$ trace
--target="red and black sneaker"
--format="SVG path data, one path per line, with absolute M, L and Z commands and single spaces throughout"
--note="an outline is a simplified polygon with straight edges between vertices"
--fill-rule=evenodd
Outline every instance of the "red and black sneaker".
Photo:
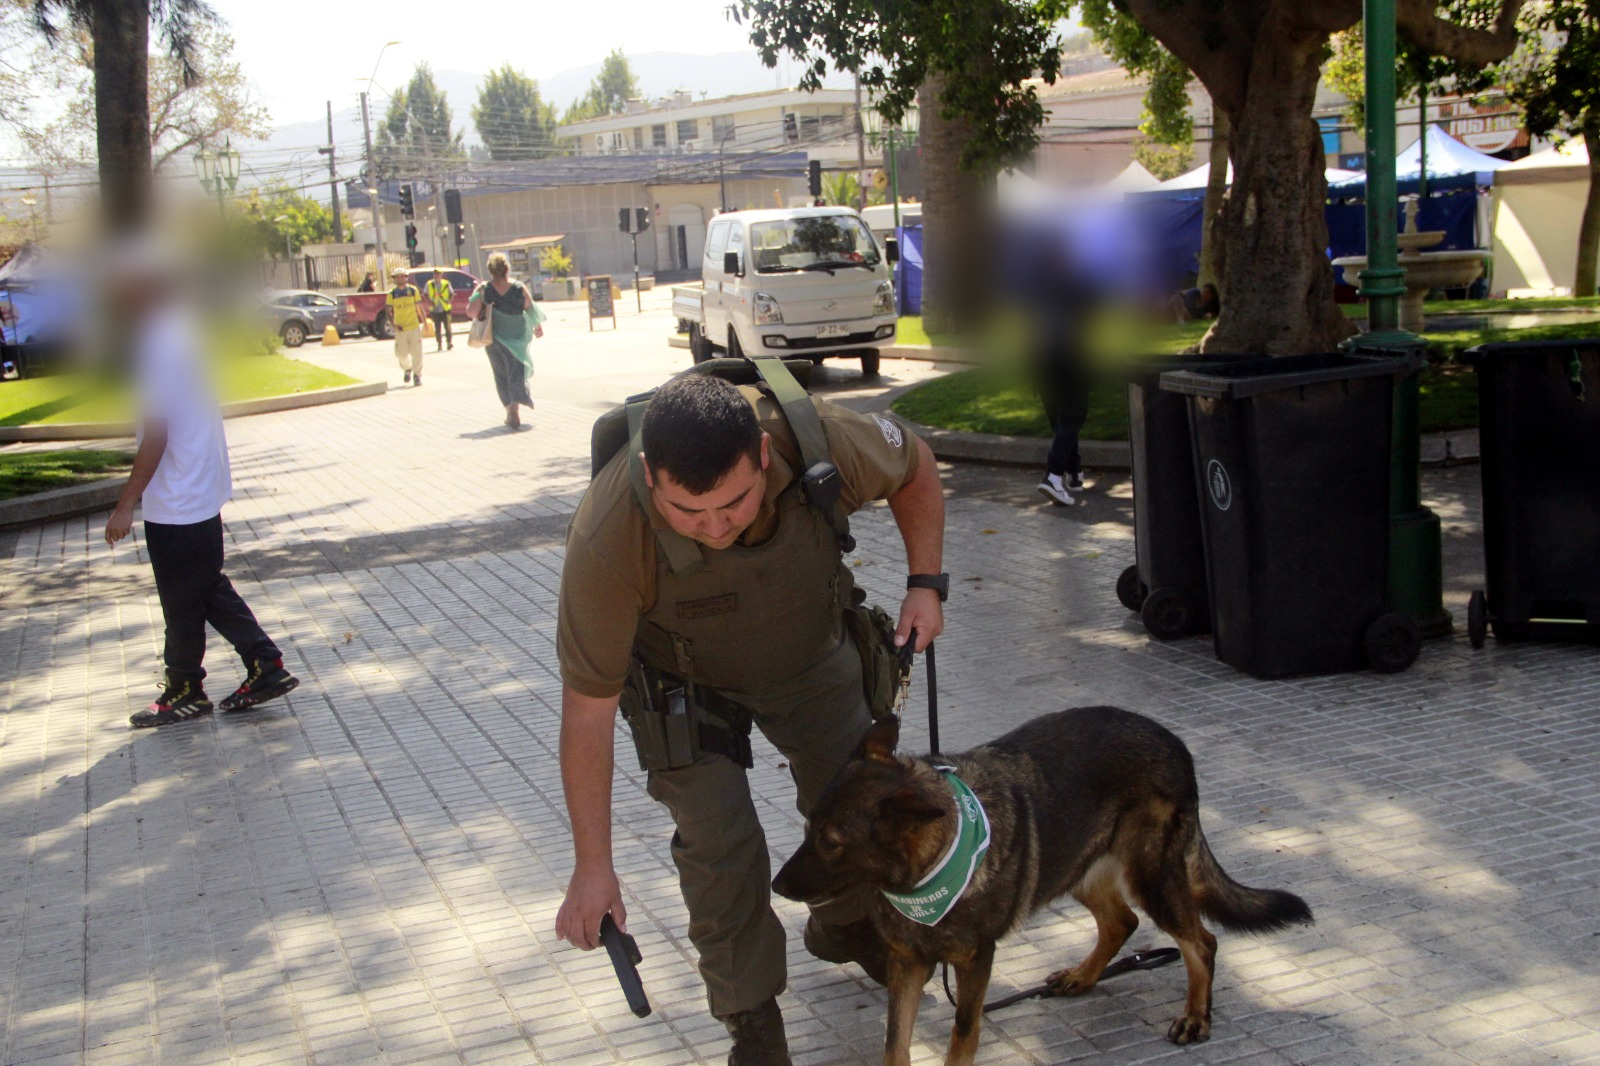
M 236 691 L 222 700 L 220 705 L 222 712 L 234 712 L 246 710 L 286 694 L 298 686 L 299 680 L 287 672 L 281 658 L 273 660 L 255 660 L 250 663 L 247 678 Z
M 151 728 L 191 721 L 213 714 L 213 705 L 204 692 L 199 682 L 193 681 L 174 682 L 168 679 L 160 696 L 147 708 L 130 716 L 130 723 L 135 728 Z

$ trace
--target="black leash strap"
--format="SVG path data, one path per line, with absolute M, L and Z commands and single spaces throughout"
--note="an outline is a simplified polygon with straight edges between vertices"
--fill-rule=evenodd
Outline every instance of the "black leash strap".
M 939 737 L 936 658 L 934 643 L 930 642 L 925 651 L 925 663 L 928 691 L 929 742 L 930 753 L 936 756 L 941 755 Z M 909 679 L 912 669 L 918 630 L 912 629 L 905 644 L 897 650 L 902 675 Z
M 1101 973 L 1099 982 L 1133 971 L 1152 969 L 1169 964 L 1182 956 L 1178 948 L 1161 948 L 1128 955 L 1108 965 Z M 1008 1007 L 1033 998 L 1051 998 L 1053 994 L 1049 985 L 1045 984 L 989 1002 L 982 1008 L 985 1014 Z M 947 980 L 946 985 L 947 998 L 951 996 Z

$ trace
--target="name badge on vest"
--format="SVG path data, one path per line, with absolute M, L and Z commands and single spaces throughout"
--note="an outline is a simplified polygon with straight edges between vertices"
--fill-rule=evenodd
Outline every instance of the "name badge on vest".
M 732 592 L 716 596 L 678 602 L 676 606 L 676 617 L 685 620 L 698 619 L 732 613 L 737 610 L 737 593 Z
M 908 893 L 900 894 L 883 891 L 883 895 L 896 910 L 908 919 L 927 926 L 937 925 L 957 903 L 984 859 L 990 843 L 990 828 L 986 813 L 977 797 L 949 766 L 938 766 L 939 770 L 950 785 L 956 802 L 957 828 L 951 846 L 937 865 Z

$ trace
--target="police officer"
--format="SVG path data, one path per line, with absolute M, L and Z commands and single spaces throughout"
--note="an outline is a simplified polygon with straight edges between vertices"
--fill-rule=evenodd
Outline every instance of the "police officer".
M 789 1066 L 787 1044 L 776 995 L 785 988 L 785 932 L 770 906 L 770 859 L 746 778 L 748 744 L 738 733 L 752 721 L 789 762 L 803 815 L 839 770 L 871 722 L 860 653 L 841 622 L 854 586 L 841 554 L 840 518 L 873 500 L 886 499 L 904 541 L 910 575 L 893 640 L 902 646 L 915 629 L 917 651 L 939 636 L 948 577 L 941 574 L 944 515 L 938 468 L 926 444 L 889 416 L 864 415 L 800 394 L 797 402 L 707 376 L 683 376 L 662 385 L 644 409 L 635 440 L 597 474 L 571 522 L 561 583 L 557 641 L 562 683 L 561 771 L 574 835 L 576 865 L 557 919 L 557 934 L 585 950 L 597 946 L 600 921 L 608 913 L 625 929 L 626 910 L 612 861 L 610 804 L 616 715 L 624 683 L 647 672 L 657 689 L 685 682 L 709 710 L 692 762 L 648 773 L 648 792 L 667 807 L 677 827 L 671 845 L 712 1014 L 725 1023 L 733 1039 L 729 1066 Z M 834 962 L 856 961 L 882 982 L 886 949 L 867 918 L 868 900 L 859 894 L 814 907 L 803 937 L 813 955 Z M 815 469 L 805 453 L 824 445 L 838 476 L 837 514 L 807 493 Z
M 429 308 L 429 314 L 434 330 L 436 345 L 436 352 L 442 350 L 447 345 L 453 351 L 452 319 L 453 287 L 440 269 L 434 269 L 431 280 L 425 285 L 425 293 Z

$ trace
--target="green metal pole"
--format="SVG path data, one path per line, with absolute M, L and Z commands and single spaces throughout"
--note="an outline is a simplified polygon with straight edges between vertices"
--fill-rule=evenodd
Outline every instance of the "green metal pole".
M 1405 272 L 1398 262 L 1396 235 L 1398 203 L 1395 172 L 1396 54 L 1395 0 L 1364 0 L 1367 189 L 1366 208 L 1368 267 L 1361 274 L 1361 291 L 1369 303 L 1369 331 L 1355 340 L 1364 347 L 1416 348 L 1421 338 L 1399 328 L 1399 302 L 1405 291 Z M 1391 439 L 1389 581 L 1390 609 L 1411 615 L 1427 637 L 1445 636 L 1451 629 L 1451 618 L 1442 605 L 1442 541 L 1440 519 L 1420 503 L 1419 380 L 1415 373 L 1396 382 Z
M 227 220 L 225 202 L 225 196 L 222 179 L 219 177 L 216 181 L 216 189 L 219 208 L 219 216 L 224 227 L 226 227 Z
M 890 188 L 893 205 L 893 221 L 897 239 L 900 226 L 900 215 L 898 191 L 897 163 L 895 137 L 895 127 L 890 125 L 887 129 L 887 140 Z

